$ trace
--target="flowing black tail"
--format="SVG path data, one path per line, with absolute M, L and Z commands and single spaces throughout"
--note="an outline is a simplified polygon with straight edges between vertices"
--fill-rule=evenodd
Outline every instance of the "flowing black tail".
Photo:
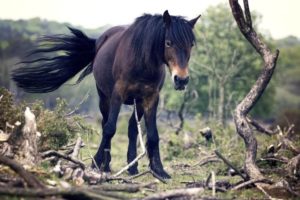
M 32 64 L 37 63 L 37 66 L 24 66 L 12 71 L 12 79 L 16 82 L 17 86 L 23 88 L 25 91 L 33 93 L 42 93 L 54 91 L 71 78 L 83 69 L 86 68 L 81 74 L 77 82 L 79 82 L 87 75 L 92 72 L 92 61 L 96 53 L 95 39 L 88 38 L 84 33 L 79 30 L 68 27 L 72 34 L 71 36 L 65 35 L 46 36 L 41 39 L 39 47 L 28 55 L 37 55 L 47 53 L 61 53 L 54 56 L 55 57 L 41 56 L 37 59 L 21 62 L 25 64 Z

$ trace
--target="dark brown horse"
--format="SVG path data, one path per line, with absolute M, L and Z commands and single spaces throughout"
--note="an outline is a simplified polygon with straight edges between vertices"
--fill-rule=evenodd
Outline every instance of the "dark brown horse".
M 116 131 L 116 123 L 122 103 L 132 105 L 135 98 L 137 105 L 138 118 L 144 116 L 147 133 L 147 151 L 150 162 L 150 168 L 160 176 L 166 179 L 171 177 L 164 171 L 159 152 L 159 139 L 156 122 L 156 115 L 159 98 L 159 92 L 163 85 L 165 77 L 165 65 L 168 66 L 176 90 L 184 90 L 189 80 L 188 65 L 191 49 L 195 42 L 195 38 L 192 30 L 199 16 L 189 21 L 179 16 L 170 16 L 167 10 L 163 15 L 152 15 L 146 14 L 136 19 L 131 26 L 115 26 L 105 32 L 96 40 L 89 38 L 79 30 L 69 28 L 73 36 L 61 35 L 49 36 L 44 38 L 43 42 L 50 42 L 51 45 L 43 43 L 39 48 L 30 53 L 41 56 L 37 59 L 31 60 L 23 63 L 38 63 L 38 66 L 24 67 L 14 70 L 12 76 L 17 85 L 28 92 L 49 92 L 56 89 L 83 69 L 78 82 L 93 71 L 100 100 L 100 110 L 103 117 L 102 121 L 103 135 L 99 148 L 94 158 L 96 162 L 92 166 L 99 166 L 105 171 L 110 171 L 109 165 L 111 158 L 110 154 L 111 140 Z M 137 125 L 133 113 L 129 121 L 128 133 L 129 143 L 127 157 L 129 163 L 137 156 Z M 62 55 L 51 57 L 43 57 L 43 53 L 63 51 Z M 130 174 L 138 174 L 137 164 L 128 169 Z

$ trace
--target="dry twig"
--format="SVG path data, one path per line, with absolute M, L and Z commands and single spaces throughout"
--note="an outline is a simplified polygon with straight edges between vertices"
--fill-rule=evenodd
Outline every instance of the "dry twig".
M 221 159 L 225 162 L 224 163 L 234 170 L 236 173 L 246 181 L 249 180 L 248 177 L 247 177 L 240 172 L 234 165 L 223 156 L 216 150 L 215 149 L 215 154 Z
M 247 116 L 247 121 L 253 126 L 257 129 L 256 130 L 262 133 L 264 133 L 270 136 L 276 134 L 276 131 L 269 130 L 269 129 L 265 127 L 257 121 L 253 119 L 251 119 L 248 117 Z
M 85 165 L 82 161 L 75 159 L 70 156 L 62 154 L 54 150 L 48 150 L 50 151 L 43 152 L 41 156 L 43 158 L 54 156 L 65 159 L 66 160 L 74 163 L 78 165 L 83 169 L 85 169 Z
M 254 179 L 247 181 L 235 186 L 236 187 L 234 187 L 230 190 L 238 190 L 253 184 L 255 183 L 264 182 L 267 180 L 265 179 Z

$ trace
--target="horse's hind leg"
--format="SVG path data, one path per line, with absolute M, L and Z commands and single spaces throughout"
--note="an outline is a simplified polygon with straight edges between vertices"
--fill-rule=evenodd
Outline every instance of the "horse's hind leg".
M 109 103 L 109 110 L 108 114 L 107 119 L 108 120 L 104 119 L 103 124 L 103 131 L 101 143 L 95 156 L 94 157 L 95 162 L 96 160 L 96 165 L 101 169 L 102 169 L 106 172 L 110 172 L 110 169 L 109 164 L 111 160 L 111 156 L 110 152 L 111 146 L 111 140 L 114 135 L 116 131 L 116 124 L 121 105 L 121 100 L 119 96 L 113 94 L 111 99 Z M 100 110 L 103 105 L 100 102 Z M 93 163 L 92 167 L 95 168 L 95 163 Z
M 100 96 L 99 104 L 99 108 L 102 115 L 102 131 L 104 127 L 104 126 L 106 123 L 108 119 L 109 109 L 109 99 L 99 90 L 98 89 L 99 98 Z
M 127 162 L 129 163 L 135 159 L 137 155 L 137 137 L 138 133 L 137 124 L 135 116 L 135 112 L 134 110 L 129 121 L 128 132 L 129 143 L 128 147 L 127 158 Z M 128 169 L 129 174 L 133 175 L 138 173 L 138 168 L 137 170 L 138 162 Z M 143 109 L 141 105 L 139 104 L 137 104 L 137 108 L 138 120 L 140 120 L 143 114 Z

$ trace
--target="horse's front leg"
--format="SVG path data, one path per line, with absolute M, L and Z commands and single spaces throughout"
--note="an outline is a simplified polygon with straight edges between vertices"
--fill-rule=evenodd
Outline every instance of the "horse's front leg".
M 116 125 L 122 102 L 120 97 L 117 92 L 113 92 L 110 103 L 110 107 L 107 121 L 103 127 L 103 131 L 101 143 L 95 156 L 94 157 L 95 162 L 96 160 L 96 165 L 94 162 L 92 166 L 94 169 L 97 165 L 100 169 L 105 171 L 106 172 L 110 172 L 110 168 L 109 165 L 111 160 L 111 156 L 110 152 L 111 148 L 111 140 L 114 135 L 116 131 Z
M 163 167 L 160 156 L 159 147 L 159 138 L 156 121 L 156 117 L 159 98 L 158 93 L 153 96 L 149 98 L 145 99 L 144 104 L 143 102 L 145 123 L 147 132 L 147 151 L 150 163 L 150 168 L 157 174 L 161 177 L 165 179 L 171 178 L 169 174 L 163 169 Z

